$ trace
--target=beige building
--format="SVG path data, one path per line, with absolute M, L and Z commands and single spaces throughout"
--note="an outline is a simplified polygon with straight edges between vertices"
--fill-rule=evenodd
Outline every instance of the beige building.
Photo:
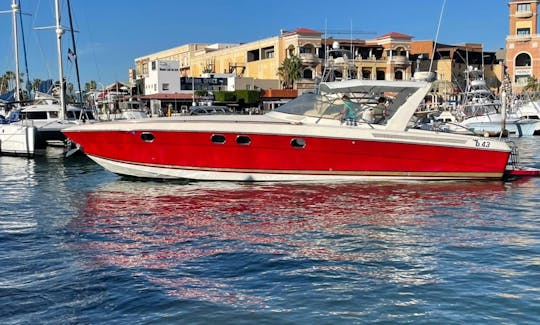
M 154 60 L 174 60 L 180 62 L 180 77 L 200 76 L 204 73 L 233 73 L 241 77 L 254 78 L 254 87 L 258 87 L 258 80 L 270 80 L 279 81 L 277 70 L 286 58 L 294 55 L 299 57 L 302 63 L 302 72 L 301 79 L 296 82 L 295 88 L 300 90 L 311 89 L 321 77 L 324 67 L 326 54 L 337 42 L 341 48 L 349 50 L 354 54 L 354 62 L 357 69 L 356 76 L 365 79 L 384 79 L 391 80 L 411 78 L 411 67 L 409 59 L 412 36 L 396 33 L 390 33 L 371 40 L 344 40 L 322 37 L 323 33 L 306 28 L 300 28 L 293 31 L 281 31 L 277 36 L 242 44 L 188 44 L 151 54 L 135 59 L 135 69 L 130 71 L 131 82 L 148 77 L 150 64 Z M 277 83 L 275 88 L 281 88 L 281 84 Z
M 179 77 L 199 77 L 205 73 L 234 74 L 241 78 L 252 80 L 244 85 L 245 89 L 281 89 L 284 85 L 279 81 L 278 69 L 286 58 L 294 55 L 300 58 L 302 65 L 301 78 L 295 82 L 294 88 L 300 92 L 313 89 L 316 83 L 321 79 L 326 63 L 330 62 L 327 55 L 335 46 L 350 51 L 355 69 L 351 77 L 355 78 L 377 80 L 410 80 L 415 70 L 427 71 L 430 67 L 437 75 L 439 81 L 436 85 L 442 93 L 452 94 L 464 85 L 464 72 L 467 66 L 484 67 L 489 84 L 496 90 L 500 85 L 503 67 L 498 64 L 494 53 L 485 53 L 481 44 L 447 45 L 435 43 L 431 41 L 413 41 L 411 36 L 395 32 L 388 33 L 370 40 L 324 38 L 323 33 L 307 28 L 299 28 L 292 31 L 281 31 L 277 36 L 242 44 L 207 44 L 203 43 L 189 44 L 151 54 L 135 59 L 135 69 L 131 71 L 132 82 L 143 80 L 149 76 L 149 67 L 154 60 L 171 60 L 180 62 Z

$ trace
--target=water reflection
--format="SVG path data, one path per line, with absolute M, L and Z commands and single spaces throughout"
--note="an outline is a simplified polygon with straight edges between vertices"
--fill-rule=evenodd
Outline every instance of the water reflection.
M 417 285 L 436 282 L 437 250 L 441 242 L 447 241 L 467 245 L 467 240 L 461 232 L 448 231 L 445 226 L 450 223 L 474 222 L 478 225 L 493 222 L 482 217 L 482 206 L 494 204 L 502 200 L 507 190 L 503 182 L 376 183 L 352 184 L 267 184 L 201 183 L 178 185 L 164 183 L 117 181 L 87 193 L 84 208 L 80 216 L 71 221 L 70 227 L 82 235 L 79 249 L 103 266 L 113 266 L 128 270 L 180 297 L 208 300 L 261 304 L 261 298 L 234 289 L 229 280 L 204 278 L 193 274 L 193 263 L 224 266 L 231 261 L 224 257 L 230 255 L 242 259 L 264 256 L 274 262 L 306 260 L 314 261 L 315 265 L 288 270 L 283 274 L 326 272 L 333 268 L 373 281 L 394 282 Z M 398 265 L 409 265 L 408 269 L 397 272 Z M 441 211 L 456 217 L 448 218 L 441 215 Z M 376 263 L 379 267 L 360 267 Z M 327 265 L 333 261 L 340 265 Z

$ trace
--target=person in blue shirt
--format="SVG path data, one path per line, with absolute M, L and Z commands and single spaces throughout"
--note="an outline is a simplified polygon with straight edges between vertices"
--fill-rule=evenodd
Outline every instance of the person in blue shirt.
M 342 112 L 341 110 L 342 118 L 346 125 L 357 125 L 357 117 L 354 104 L 347 95 L 343 95 L 342 98 L 344 105 Z

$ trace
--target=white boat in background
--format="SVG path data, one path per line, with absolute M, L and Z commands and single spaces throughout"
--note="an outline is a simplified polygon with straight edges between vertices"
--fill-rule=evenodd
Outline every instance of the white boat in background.
M 144 102 L 140 101 L 132 100 L 127 101 L 122 101 L 118 102 L 118 109 L 116 110 L 113 108 L 112 110 L 106 106 L 101 110 L 105 110 L 98 115 L 98 120 L 102 121 L 119 120 L 148 118 L 148 110 Z
M 513 116 L 515 114 L 509 114 L 512 116 L 505 119 L 503 124 L 503 118 L 501 113 L 495 111 L 475 116 L 472 116 L 467 118 L 458 124 L 463 128 L 465 128 L 479 134 L 483 134 L 487 136 L 497 136 L 504 132 L 503 129 L 507 131 L 507 135 L 512 135 L 520 137 L 525 136 L 530 136 L 534 135 L 537 121 L 525 118 L 521 118 Z
M 95 120 L 93 112 L 90 110 L 71 105 L 66 105 L 65 98 L 65 87 L 62 86 L 62 82 L 67 82 L 63 76 L 63 69 L 62 58 L 63 60 L 61 38 L 65 30 L 60 23 L 60 7 L 59 0 L 55 0 L 55 8 L 56 24 L 55 29 L 57 36 L 57 48 L 58 62 L 59 80 L 61 80 L 52 91 L 57 93 L 57 97 L 47 94 L 41 93 L 37 93 L 31 104 L 12 109 L 6 119 L 12 121 L 11 123 L 14 127 L 19 126 L 21 127 L 30 126 L 34 128 L 36 134 L 35 141 L 35 148 L 42 149 L 49 145 L 62 146 L 66 145 L 66 138 L 62 132 L 65 128 L 80 124 L 89 123 Z M 12 7 L 14 7 L 14 15 L 19 9 L 14 0 Z M 50 29 L 47 27 L 35 29 Z M 16 30 L 16 24 L 14 24 L 14 30 Z M 17 50 L 17 43 L 15 47 Z
M 3 114 L 7 115 L 7 104 L 2 110 L 0 129 L 0 154 L 5 155 L 13 155 L 31 157 L 34 155 L 36 146 L 36 129 L 32 124 L 22 123 L 17 123 L 11 124 L 12 118 Z M 15 89 L 12 90 L 14 98 L 17 103 L 20 99 L 19 97 L 20 91 L 20 79 L 18 55 L 18 25 L 17 20 L 20 11 L 20 7 L 17 1 L 13 0 L 11 6 L 11 11 L 13 19 L 13 34 L 15 58 Z
M 481 70 L 476 70 L 468 69 L 466 72 L 468 83 L 461 108 L 460 114 L 464 118 L 457 118 L 459 122 L 457 126 L 449 126 L 450 130 L 457 132 L 462 132 L 465 130 L 470 130 L 476 133 L 488 136 L 497 136 L 506 133 L 509 135 L 522 136 L 533 136 L 537 121 L 517 115 L 514 110 L 506 108 L 498 97 L 490 90 L 485 81 Z
M 535 126 L 534 135 L 540 135 L 540 100 L 529 100 L 525 102 L 516 102 L 514 105 L 516 114 L 524 119 L 528 119 L 536 121 Z
M 33 157 L 36 152 L 36 128 L 30 125 L 16 124 L 0 124 L 0 155 L 8 155 L 29 157 Z
M 65 144 L 66 137 L 62 132 L 63 129 L 76 125 L 87 123 L 95 121 L 92 111 L 69 105 L 68 104 L 63 118 L 61 112 L 62 108 L 56 99 L 53 100 L 49 98 L 45 100 L 39 99 L 33 104 L 21 107 L 15 110 L 12 110 L 6 118 L 13 120 L 12 115 L 17 114 L 18 121 L 12 122 L 13 125 L 25 126 L 27 125 L 35 127 L 36 137 L 36 144 L 37 148 L 43 148 L 48 145 L 60 146 Z
M 116 121 L 76 126 L 63 130 L 67 137 L 80 146 L 86 155 L 108 170 L 121 175 L 145 178 L 244 181 L 319 181 L 501 179 L 505 174 L 513 150 L 508 142 L 476 136 L 413 129 L 410 122 L 417 108 L 431 88 L 431 83 L 422 81 L 347 80 L 321 83 L 316 93 L 306 93 L 271 112 L 261 115 L 207 115 Z M 388 119 L 382 124 L 373 124 L 361 118 L 351 125 L 341 123 L 342 95 L 348 95 L 358 108 L 358 116 L 362 116 L 362 111 L 371 108 L 367 103 L 384 94 L 389 98 Z

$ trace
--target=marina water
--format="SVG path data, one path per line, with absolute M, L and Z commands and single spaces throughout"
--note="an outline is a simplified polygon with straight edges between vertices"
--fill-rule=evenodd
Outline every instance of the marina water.
M 540 178 L 513 181 L 314 184 L 284 184 L 194 183 L 139 181 L 121 178 L 104 170 L 84 156 L 64 158 L 61 151 L 51 149 L 46 156 L 33 159 L 0 156 L 0 275 L 0 318 L 3 324 L 350 324 L 358 323 L 538 324 L 540 316 Z M 517 138 L 523 164 L 539 168 L 540 138 Z

